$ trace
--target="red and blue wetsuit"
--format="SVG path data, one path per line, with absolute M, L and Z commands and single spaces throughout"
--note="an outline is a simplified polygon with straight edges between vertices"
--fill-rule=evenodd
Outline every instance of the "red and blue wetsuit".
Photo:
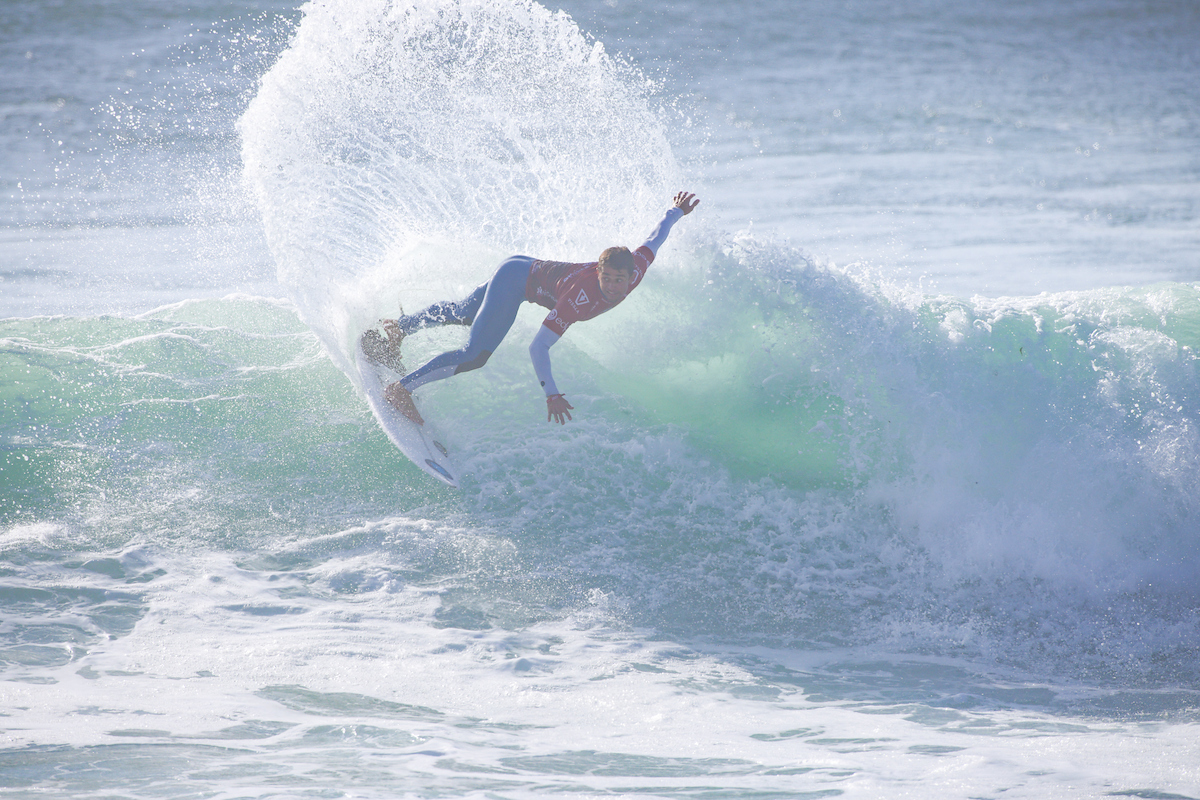
M 550 370 L 548 351 L 574 322 L 591 319 L 619 304 L 605 298 L 599 283 L 597 262 L 577 263 L 539 260 L 526 256 L 513 256 L 503 262 L 493 277 L 462 301 L 437 303 L 414 315 L 400 317 L 396 323 L 404 335 L 424 328 L 449 324 L 470 325 L 471 329 L 466 347 L 439 355 L 401 379 L 400 383 L 411 392 L 422 385 L 483 366 L 510 329 L 522 302 L 532 302 L 551 309 L 530 346 L 531 359 L 546 396 L 558 394 Z M 679 207 L 671 207 L 647 241 L 633 253 L 634 271 L 629 286 L 630 291 L 640 283 L 671 228 L 684 213 Z

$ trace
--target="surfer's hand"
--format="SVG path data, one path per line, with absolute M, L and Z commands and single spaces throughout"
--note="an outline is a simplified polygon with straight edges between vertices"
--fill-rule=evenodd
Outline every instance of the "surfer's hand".
M 680 191 L 675 197 L 674 202 L 674 206 L 681 209 L 684 215 L 689 214 L 700 203 L 699 199 L 695 198 L 695 194 L 684 191 Z
M 566 399 L 563 394 L 555 394 L 547 397 L 547 405 L 548 413 L 547 422 L 556 421 L 560 424 L 565 425 L 566 421 L 571 420 L 572 416 L 568 411 L 574 408 Z

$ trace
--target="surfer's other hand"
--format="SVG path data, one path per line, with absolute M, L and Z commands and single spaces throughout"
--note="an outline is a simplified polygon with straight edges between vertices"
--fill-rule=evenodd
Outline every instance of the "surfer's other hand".
M 674 206 L 681 209 L 684 215 L 690 214 L 700 201 L 696 198 L 694 193 L 684 191 L 680 191 L 674 198 Z
M 547 397 L 547 407 L 548 411 L 547 422 L 556 421 L 560 424 L 565 425 L 566 421 L 571 420 L 572 416 L 568 411 L 574 408 L 566 399 L 563 394 L 555 394 Z

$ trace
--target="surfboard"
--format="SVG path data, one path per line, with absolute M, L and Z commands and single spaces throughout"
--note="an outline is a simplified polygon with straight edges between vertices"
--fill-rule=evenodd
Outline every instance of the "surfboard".
M 402 377 L 397 371 L 366 356 L 361 337 L 356 350 L 356 364 L 369 405 L 375 417 L 392 443 L 417 466 L 429 475 L 454 488 L 459 488 L 457 470 L 450 459 L 448 450 L 436 439 L 427 419 L 426 425 L 419 425 L 410 420 L 390 405 L 383 396 L 385 387 Z M 397 362 L 396 366 L 403 371 L 403 366 Z

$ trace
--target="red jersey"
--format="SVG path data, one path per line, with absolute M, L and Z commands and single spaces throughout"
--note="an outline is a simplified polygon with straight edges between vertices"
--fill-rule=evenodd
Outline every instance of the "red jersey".
M 591 319 L 619 304 L 606 300 L 601 291 L 597 271 L 598 262 L 574 263 L 540 260 L 534 260 L 526 285 L 526 300 L 551 309 L 543 324 L 557 335 L 562 336 L 573 322 Z M 634 268 L 629 287 L 630 292 L 638 286 L 655 257 L 654 250 L 644 245 L 633 252 Z

